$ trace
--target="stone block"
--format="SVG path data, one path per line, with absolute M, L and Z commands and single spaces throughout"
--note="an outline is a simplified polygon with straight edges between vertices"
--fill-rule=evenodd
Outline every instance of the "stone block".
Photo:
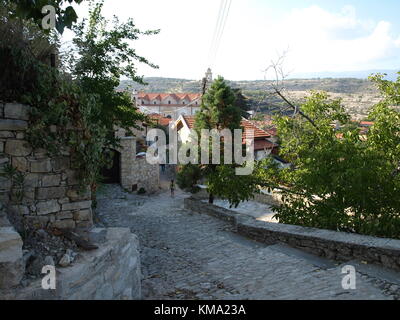
M 73 170 L 66 170 L 67 181 L 68 185 L 77 185 L 79 184 L 79 180 L 77 172 Z
M 29 167 L 27 159 L 24 157 L 13 157 L 12 160 L 12 166 L 17 169 L 19 170 L 17 171 L 25 172 L 29 170 Z
M 0 131 L 0 138 L 14 138 L 15 136 L 13 132 L 9 131 Z
M 61 181 L 61 175 L 59 174 L 54 174 L 52 175 L 46 175 L 42 177 L 42 187 L 50 187 L 59 186 Z
M 0 190 L 8 190 L 6 191 L 10 190 L 11 186 L 11 182 L 10 179 L 9 179 L 5 177 L 0 177 Z
M 70 188 L 67 192 L 67 195 L 71 201 L 75 201 L 90 200 L 91 196 L 91 192 L 89 188 L 88 188 L 85 190 L 79 190 L 79 188 L 77 187 L 72 187 L 74 188 Z
M 87 209 L 91 208 L 92 201 L 90 200 L 87 201 L 73 202 L 72 202 L 65 204 L 62 205 L 62 211 L 71 211 L 78 210 Z
M 63 211 L 56 214 L 56 219 L 58 220 L 73 219 L 73 213 L 70 211 Z
M 0 119 L 0 131 L 23 131 L 27 129 L 28 127 L 28 122 L 26 121 L 20 120 Z
M 25 175 L 24 184 L 26 187 L 30 187 L 33 188 L 39 186 L 39 179 L 40 175 L 36 173 L 29 173 Z
M 27 141 L 11 139 L 6 141 L 5 148 L 5 153 L 9 154 L 10 155 L 20 157 L 27 156 L 32 152 L 32 148 L 31 147 Z
M 73 215 L 74 220 L 79 221 L 91 221 L 92 219 L 92 210 L 90 209 L 85 210 L 75 211 Z
M 44 188 L 37 188 L 36 191 L 36 199 L 39 200 L 55 199 L 64 198 L 66 193 L 66 188 L 64 187 L 48 187 Z
M 12 214 L 15 214 L 21 216 L 28 215 L 30 214 L 30 210 L 28 206 L 22 205 L 12 205 L 14 206 L 10 206 L 10 210 Z
M 4 147 L 5 143 L 6 142 L 0 141 L 0 153 L 3 153 L 4 151 Z
M 46 158 L 47 159 L 40 159 L 31 161 L 30 166 L 31 164 L 31 172 L 34 173 L 47 173 L 52 171 L 52 167 L 50 159 Z
M 0 289 L 9 289 L 18 285 L 22 279 L 25 271 L 25 267 L 23 263 L 23 256 L 22 249 L 23 243 L 21 238 L 17 232 L 11 227 L 2 227 L 0 230 Z
M 13 103 L 6 103 L 4 107 L 4 117 L 10 119 L 29 120 L 29 113 L 30 107 L 25 105 Z
M 55 213 L 59 211 L 60 211 L 60 206 L 57 201 L 58 200 L 49 200 L 51 201 L 40 202 L 36 204 L 37 214 L 40 215 L 46 215 L 51 213 Z
M 74 229 L 76 226 L 74 221 L 72 220 L 58 220 L 53 223 L 53 226 L 60 229 Z
M 58 172 L 68 170 L 70 167 L 70 159 L 67 157 L 59 157 L 57 158 L 52 160 L 53 167 L 55 172 Z

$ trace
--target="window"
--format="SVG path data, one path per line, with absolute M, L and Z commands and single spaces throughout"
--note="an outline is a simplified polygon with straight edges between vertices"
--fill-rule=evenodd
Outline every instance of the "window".
M 168 101 L 168 104 L 171 104 L 171 101 Z
M 154 101 L 154 105 L 158 104 L 156 103 L 158 102 Z
M 141 102 L 142 106 L 144 103 L 143 99 Z

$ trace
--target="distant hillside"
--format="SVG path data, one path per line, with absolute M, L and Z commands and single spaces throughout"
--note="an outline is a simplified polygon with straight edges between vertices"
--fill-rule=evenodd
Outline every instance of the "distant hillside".
M 380 97 L 374 85 L 369 81 L 364 79 L 348 78 L 327 78 L 323 79 L 289 79 L 285 82 L 285 86 L 287 93 L 293 101 L 298 102 L 302 101 L 307 94 L 312 90 L 323 90 L 331 94 L 332 98 L 342 98 L 344 105 L 353 116 L 357 118 L 363 118 L 367 113 L 369 108 L 379 101 Z M 258 81 L 227 81 L 234 88 L 241 88 L 243 93 L 249 98 L 249 103 L 252 109 L 258 111 L 271 114 L 281 109 L 282 101 L 266 94 L 269 86 L 272 82 L 268 81 L 256 80 Z M 171 78 L 159 78 L 153 77 L 144 79 L 149 84 L 146 86 L 140 85 L 131 81 L 122 81 L 119 89 L 144 91 L 149 92 L 201 92 L 201 81 Z

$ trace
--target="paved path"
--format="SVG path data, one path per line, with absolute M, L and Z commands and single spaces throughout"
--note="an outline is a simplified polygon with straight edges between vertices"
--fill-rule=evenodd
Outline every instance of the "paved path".
M 331 261 L 327 261 L 280 245 L 269 246 L 248 240 L 232 232 L 229 225 L 215 218 L 204 215 L 194 214 L 183 209 L 183 198 L 188 196 L 178 192 L 174 200 L 165 192 L 150 197 L 134 195 L 125 192 L 115 185 L 103 186 L 98 195 L 98 207 L 97 214 L 100 221 L 107 226 L 130 227 L 132 232 L 139 236 L 141 247 L 142 271 L 143 275 L 142 288 L 144 299 L 390 299 L 394 297 L 384 294 L 372 278 L 357 273 L 357 290 L 343 290 L 341 286 L 342 278 L 341 267 Z

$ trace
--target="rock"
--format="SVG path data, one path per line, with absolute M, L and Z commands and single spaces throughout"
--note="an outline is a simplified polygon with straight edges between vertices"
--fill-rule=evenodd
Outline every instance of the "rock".
M 39 276 L 41 273 L 43 266 L 45 265 L 44 260 L 41 255 L 33 255 L 28 259 L 26 269 L 28 274 L 36 276 Z
M 45 173 L 50 172 L 52 171 L 52 167 L 50 159 L 38 159 L 40 160 L 35 160 L 31 161 L 30 166 L 31 164 L 31 172 L 34 173 Z
M 92 213 L 91 209 L 87 209 L 89 210 L 83 210 L 74 212 L 74 220 L 79 221 L 88 221 L 92 219 Z
M 5 118 L 14 119 L 25 120 L 29 120 L 29 111 L 30 107 L 25 105 L 13 103 L 6 103 L 4 107 L 4 116 Z
M 10 139 L 6 141 L 5 148 L 5 153 L 14 156 L 21 157 L 28 156 L 32 151 L 32 149 L 28 142 L 23 140 L 18 140 Z
M 75 222 L 71 220 L 62 220 L 58 221 L 55 221 L 53 225 L 57 228 L 62 230 L 65 229 L 74 229 L 75 227 Z
M 51 201 L 46 201 L 37 203 L 36 207 L 37 209 L 37 214 L 40 215 L 46 215 L 50 213 L 55 213 L 59 211 L 60 211 L 60 206 L 57 201 L 58 200 L 49 200 Z
M 93 201 L 89 200 L 87 201 L 73 202 L 65 204 L 62 205 L 62 209 L 63 211 L 76 210 L 86 209 L 91 208 L 92 202 Z
M 59 186 L 61 181 L 61 175 L 59 174 L 55 174 L 51 175 L 47 175 L 43 176 L 42 181 L 42 187 L 50 187 Z
M 48 266 L 47 265 L 55 266 L 55 264 L 54 260 L 52 256 L 46 256 L 44 260 L 44 265 Z
M 59 260 L 59 265 L 62 267 L 68 267 L 71 263 L 71 259 L 69 255 L 68 254 L 64 254 L 60 261 Z
M 23 262 L 22 244 L 23 246 L 22 240 L 18 233 L 11 227 L 1 227 L 0 230 L 0 289 L 7 289 L 15 286 L 19 284 L 22 279 L 25 269 L 24 260 Z
M 28 121 L 18 120 L 0 119 L 0 131 L 22 131 L 27 129 L 28 127 Z
M 12 163 L 13 167 L 14 167 L 19 170 L 19 171 L 24 172 L 28 171 L 28 162 L 25 157 L 13 157 L 12 159 Z
M 46 188 L 37 188 L 36 199 L 39 200 L 55 199 L 64 198 L 66 193 L 66 188 L 64 187 L 48 187 Z

